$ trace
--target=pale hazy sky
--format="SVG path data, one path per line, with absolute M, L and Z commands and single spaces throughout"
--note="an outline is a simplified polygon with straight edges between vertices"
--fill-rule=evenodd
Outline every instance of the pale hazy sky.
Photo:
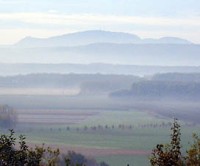
M 149 37 L 153 38 L 157 38 L 165 36 L 172 36 L 184 38 L 196 43 L 200 43 L 200 0 L 0 0 L 0 44 L 11 44 L 16 42 L 25 36 L 42 37 L 46 37 L 79 31 L 90 30 L 100 30 L 119 31 L 132 33 L 138 35 L 143 38 Z

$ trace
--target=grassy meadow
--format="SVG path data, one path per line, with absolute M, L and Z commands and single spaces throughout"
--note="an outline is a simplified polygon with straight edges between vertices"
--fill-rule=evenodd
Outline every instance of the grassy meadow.
M 72 91 L 67 91 L 71 94 L 57 94 L 59 91 L 51 91 L 53 95 L 48 95 L 47 91 L 41 91 L 42 95 L 31 90 L 29 94 L 19 93 L 19 90 L 12 93 L 0 95 L 0 102 L 5 103 L 15 108 L 18 115 L 18 123 L 15 128 L 16 133 L 26 135 L 28 144 L 31 146 L 44 143 L 48 146 L 56 147 L 60 148 L 61 152 L 65 153 L 69 150 L 73 150 L 81 153 L 87 156 L 93 157 L 99 161 L 105 161 L 112 166 L 120 166 L 128 164 L 133 165 L 149 165 L 148 158 L 152 149 L 159 143 L 168 143 L 170 138 L 170 126 L 174 119 L 164 114 L 159 114 L 156 108 L 154 112 L 152 109 L 141 109 L 141 107 L 133 106 L 134 103 L 130 103 L 115 101 L 105 96 L 75 95 L 71 95 Z M 182 144 L 185 147 L 189 146 L 188 142 L 191 141 L 192 135 L 194 132 L 198 134 L 200 125 L 180 120 L 182 136 Z
M 48 145 L 58 147 L 65 153 L 69 150 L 73 150 L 95 158 L 100 161 L 103 160 L 110 164 L 111 166 L 122 165 L 122 163 L 128 163 L 132 165 L 144 165 L 148 164 L 148 158 L 151 151 L 156 145 L 158 143 L 168 143 L 170 135 L 170 125 L 167 123 L 173 120 L 169 118 L 159 118 L 147 112 L 141 112 L 137 110 L 116 110 L 118 111 L 110 110 L 56 110 L 61 113 L 64 113 L 56 115 L 52 110 L 41 110 L 31 114 L 29 111 L 26 116 L 22 116 L 17 127 L 20 131 L 17 133 L 24 133 L 27 137 L 27 141 L 32 144 L 40 144 L 44 142 Z M 182 144 L 187 146 L 193 132 L 199 133 L 199 125 L 193 126 L 186 126 L 185 122 L 180 122 L 182 125 Z M 51 117 L 54 117 L 53 123 L 42 118 L 41 115 L 45 113 Z M 32 123 L 24 122 L 24 117 L 28 119 L 28 116 L 33 117 L 38 120 Z M 63 117 L 65 119 L 64 123 Z

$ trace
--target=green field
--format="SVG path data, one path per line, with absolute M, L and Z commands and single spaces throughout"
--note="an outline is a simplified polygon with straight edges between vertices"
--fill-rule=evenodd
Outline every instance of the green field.
M 62 115 L 57 115 L 51 110 L 29 110 L 25 111 L 21 111 L 21 114 L 26 114 L 26 116 L 22 116 L 21 118 L 33 117 L 37 119 L 37 123 L 27 123 L 23 122 L 23 119 L 19 119 L 19 123 L 16 129 L 20 133 L 27 135 L 27 141 L 32 144 L 40 144 L 44 142 L 48 145 L 61 148 L 65 153 L 68 150 L 73 150 L 95 158 L 99 161 L 104 160 L 112 166 L 120 166 L 124 163 L 128 163 L 131 165 L 148 165 L 148 156 L 152 149 L 159 143 L 168 143 L 170 138 L 170 127 L 167 123 L 174 121 L 172 119 L 161 117 L 160 118 L 148 112 L 143 112 L 135 110 L 94 110 L 58 110 L 56 111 Z M 199 133 L 199 125 L 193 126 L 186 126 L 184 122 L 180 122 L 182 125 L 182 144 L 188 147 L 188 143 L 191 138 L 193 132 Z M 54 117 L 54 123 L 48 122 L 40 117 L 44 114 L 51 117 L 52 113 Z M 63 123 L 55 123 L 55 121 L 59 121 L 61 118 Z M 62 118 L 66 118 L 65 124 Z M 82 120 L 77 121 L 78 117 Z M 69 119 L 71 123 L 68 123 Z
M 58 96 L 54 95 L 50 96 L 24 95 L 2 95 L 0 98 L 0 103 L 7 104 L 13 107 L 18 114 L 18 123 L 15 129 L 16 133 L 25 135 L 30 146 L 45 143 L 46 145 L 60 148 L 63 153 L 65 153 L 69 150 L 73 150 L 81 153 L 87 156 L 93 157 L 99 161 L 105 161 L 111 165 L 109 166 L 120 166 L 130 164 L 135 166 L 148 165 L 148 157 L 154 147 L 159 143 L 168 143 L 170 140 L 170 129 L 171 127 L 169 123 L 173 123 L 173 118 L 167 115 L 168 109 L 172 110 L 176 110 L 177 113 L 184 115 L 184 118 L 188 116 L 190 111 L 186 111 L 193 106 L 195 111 L 200 106 L 185 103 L 179 108 L 179 104 L 173 105 L 169 103 L 161 103 L 158 106 L 158 102 L 152 104 L 127 102 L 115 101 L 104 96 L 66 96 L 62 95 Z M 185 148 L 189 146 L 188 142 L 192 140 L 192 133 L 196 133 L 199 134 L 199 125 L 191 123 L 190 121 L 178 121 L 181 125 L 182 140 L 182 144 Z M 185 109 L 181 112 L 183 105 Z

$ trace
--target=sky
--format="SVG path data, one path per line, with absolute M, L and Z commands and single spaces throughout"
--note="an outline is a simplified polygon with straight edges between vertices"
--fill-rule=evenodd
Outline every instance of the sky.
M 166 36 L 171 36 L 183 38 L 191 41 L 200 44 L 200 0 L 0 0 L 0 45 L 7 44 L 13 44 L 25 37 L 28 36 L 44 38 L 73 32 L 89 30 L 101 30 L 121 32 L 126 32 L 138 35 L 142 38 L 158 38 Z

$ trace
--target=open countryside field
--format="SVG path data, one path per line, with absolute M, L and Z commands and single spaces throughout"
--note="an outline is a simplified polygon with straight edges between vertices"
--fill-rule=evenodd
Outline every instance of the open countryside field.
M 170 129 L 168 122 L 172 122 L 172 120 L 167 118 L 165 119 L 159 119 L 156 117 L 145 112 L 140 112 L 136 110 L 125 111 L 125 112 L 109 110 L 53 110 L 62 114 L 62 116 L 56 114 L 51 110 L 36 110 L 35 113 L 21 113 L 27 116 L 19 116 L 20 125 L 16 128 L 22 129 L 18 132 L 25 134 L 29 143 L 34 144 L 41 144 L 43 141 L 47 145 L 60 148 L 62 152 L 66 153 L 69 150 L 73 150 L 82 154 L 93 157 L 99 160 L 103 160 L 114 166 L 117 163 L 121 163 L 125 161 L 132 165 L 139 163 L 143 165 L 148 165 L 148 157 L 151 152 L 151 149 L 158 143 L 166 143 L 169 141 Z M 199 133 L 199 126 L 188 126 L 182 122 L 182 144 L 187 146 L 193 132 Z M 51 118 L 47 121 L 38 115 L 46 113 L 47 116 L 54 116 L 52 124 Z M 26 119 L 29 115 L 29 119 L 34 116 L 33 121 L 27 122 Z
M 133 165 L 148 165 L 148 158 L 153 148 L 159 143 L 168 143 L 170 135 L 170 125 L 173 121 L 173 116 L 166 114 L 169 109 L 181 114 L 181 109 L 185 108 L 183 115 L 188 114 L 187 108 L 193 111 L 199 109 L 199 104 L 184 103 L 181 107 L 178 107 L 179 104 L 153 102 L 149 103 L 144 101 L 137 102 L 131 101 L 119 101 L 113 100 L 106 96 L 80 95 L 44 95 L 28 94 L 23 96 L 21 91 L 20 94 L 14 95 L 0 95 L 0 103 L 7 104 L 15 109 L 18 115 L 18 123 L 15 129 L 16 133 L 26 135 L 28 144 L 32 146 L 44 143 L 48 146 L 59 147 L 63 153 L 72 150 L 82 153 L 87 156 L 93 157 L 100 161 L 104 160 L 112 166 L 120 166 L 128 164 Z M 182 127 L 182 145 L 187 146 L 192 137 L 192 133 L 198 133 L 200 128 L 198 123 L 191 122 L 184 119 L 179 119 Z M 51 91 L 52 94 L 56 92 Z
M 19 110 L 19 124 L 17 127 L 18 133 L 22 133 L 27 136 L 27 140 L 31 145 L 36 144 L 40 144 L 44 142 L 49 146 L 58 147 L 65 153 L 69 150 L 73 150 L 81 153 L 87 156 L 93 157 L 100 161 L 103 160 L 110 164 L 111 166 L 122 165 L 122 161 L 133 165 L 148 165 L 148 158 L 153 147 L 158 143 L 164 143 L 169 141 L 170 131 L 170 123 L 173 119 L 161 117 L 159 118 L 147 112 L 141 112 L 137 110 L 116 110 L 118 111 L 110 110 L 34 110 Z M 183 122 L 181 122 L 182 126 L 182 142 L 184 145 L 188 145 L 188 141 L 191 140 L 192 133 L 199 131 L 199 126 L 190 126 Z M 46 114 L 48 116 L 42 116 Z

